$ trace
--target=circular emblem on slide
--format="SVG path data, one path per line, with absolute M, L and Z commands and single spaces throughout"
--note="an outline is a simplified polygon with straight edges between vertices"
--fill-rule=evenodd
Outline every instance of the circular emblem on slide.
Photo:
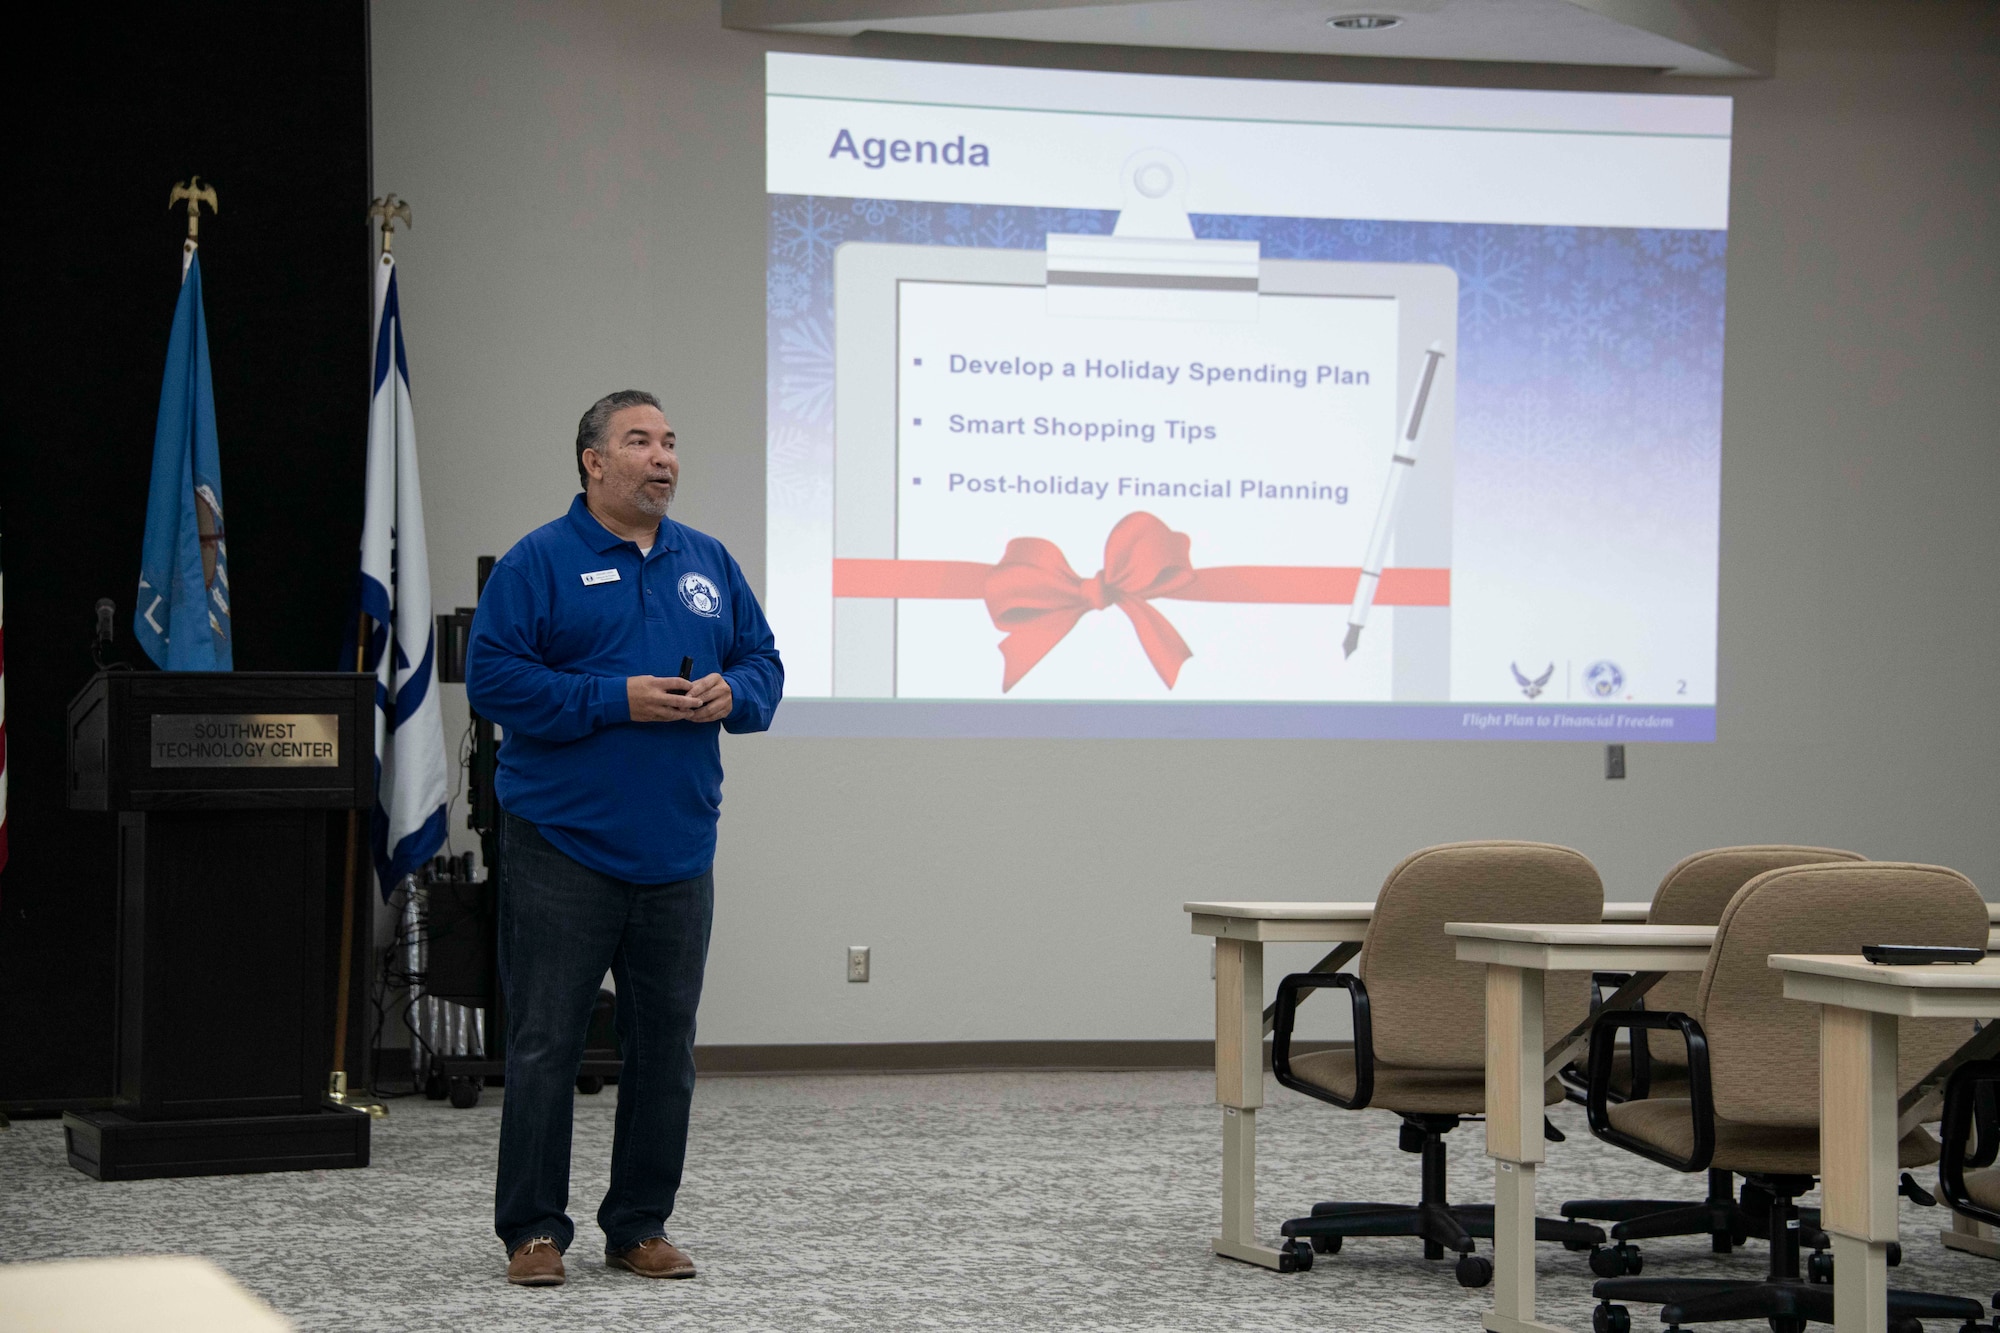
M 1584 686 L 1591 697 L 1602 699 L 1613 699 L 1623 687 L 1624 678 L 1619 667 L 1611 661 L 1603 660 L 1591 664 L 1586 670 L 1583 677 Z
M 689 572 L 678 580 L 679 596 L 687 608 L 699 615 L 712 618 L 719 618 L 721 602 L 720 595 L 714 584 L 700 573 Z

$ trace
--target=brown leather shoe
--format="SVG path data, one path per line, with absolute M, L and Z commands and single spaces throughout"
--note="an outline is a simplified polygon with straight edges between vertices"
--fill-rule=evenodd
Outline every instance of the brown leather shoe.
M 652 1237 L 623 1251 L 606 1252 L 607 1267 L 622 1268 L 644 1277 L 678 1279 L 696 1276 L 695 1264 L 689 1257 L 664 1237 Z
M 521 1244 L 510 1255 L 507 1278 L 511 1284 L 527 1286 L 551 1286 L 562 1285 L 566 1279 L 561 1253 L 554 1244 L 552 1238 L 544 1236 L 533 1238 Z

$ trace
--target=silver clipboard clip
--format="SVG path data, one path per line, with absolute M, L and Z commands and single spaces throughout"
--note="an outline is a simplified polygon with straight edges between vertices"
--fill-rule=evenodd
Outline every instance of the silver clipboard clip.
M 1112 236 L 1049 234 L 1046 240 L 1048 312 L 1051 316 L 1254 322 L 1257 318 L 1261 254 L 1259 242 L 1196 239 L 1186 211 L 1187 168 L 1174 154 L 1154 147 L 1136 153 L 1120 168 L 1126 198 Z

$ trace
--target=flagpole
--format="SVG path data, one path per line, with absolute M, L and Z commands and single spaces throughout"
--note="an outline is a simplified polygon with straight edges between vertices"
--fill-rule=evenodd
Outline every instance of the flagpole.
M 331 1101 L 380 1119 L 388 1114 L 387 1106 L 377 1102 L 352 1100 L 348 1094 L 345 1064 L 353 966 L 353 933 L 358 862 L 359 812 L 351 808 L 348 812 L 342 899 L 341 932 L 332 1067 L 326 1096 Z M 366 612 L 357 612 L 354 669 L 357 674 L 364 670 L 367 619 Z
M 345 1064 L 353 972 L 353 936 L 360 839 L 359 811 L 349 810 L 343 880 L 340 960 L 337 987 L 332 1071 L 329 1076 L 327 1099 L 378 1118 L 389 1114 L 382 1103 L 352 1100 L 348 1094 Z M 368 218 L 381 226 L 381 250 L 377 263 L 386 262 L 391 254 L 393 232 L 398 218 L 407 226 L 411 224 L 409 207 L 392 196 L 372 201 Z M 364 672 L 368 615 L 357 610 L 354 669 L 356 673 Z

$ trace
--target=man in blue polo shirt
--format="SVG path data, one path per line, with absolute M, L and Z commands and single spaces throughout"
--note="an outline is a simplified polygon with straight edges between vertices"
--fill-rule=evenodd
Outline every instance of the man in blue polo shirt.
M 575 445 L 583 489 L 565 516 L 528 534 L 497 563 L 480 599 L 467 656 L 469 703 L 504 729 L 496 786 L 500 804 L 500 961 L 507 1012 L 506 1079 L 494 1225 L 509 1254 L 508 1281 L 529 1286 L 559 1285 L 574 1227 L 567 1214 L 573 1094 L 593 1002 L 607 968 L 614 975 L 622 1058 L 609 1189 L 598 1211 L 608 1264 L 647 1277 L 693 1277 L 694 1264 L 663 1232 L 681 1180 L 694 1078 L 693 1041 L 712 915 L 712 868 L 721 791 L 719 733 L 766 730 L 782 694 L 783 672 L 770 629 L 738 566 L 719 541 L 665 518 L 679 478 L 676 436 L 653 395 L 627 390 L 604 397 L 582 416 Z

